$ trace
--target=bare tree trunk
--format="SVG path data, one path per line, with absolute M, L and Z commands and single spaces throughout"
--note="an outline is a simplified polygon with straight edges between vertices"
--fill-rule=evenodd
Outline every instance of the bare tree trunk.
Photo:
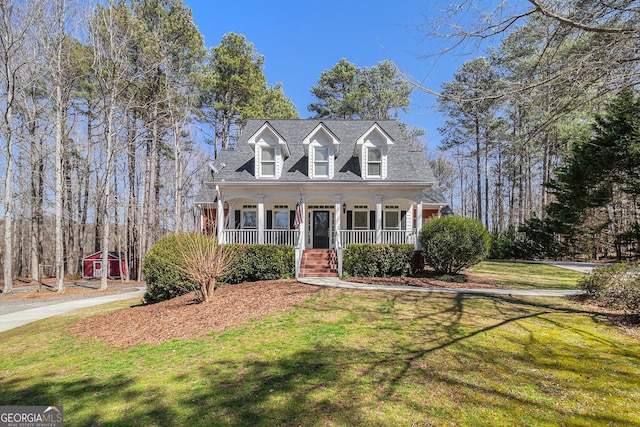
M 482 187 L 481 172 L 481 152 L 480 129 L 479 118 L 476 113 L 475 122 L 475 127 L 476 169 L 476 192 L 477 190 L 476 199 L 477 206 L 476 215 L 476 219 L 481 222 L 483 218 L 482 215 Z
M 33 109 L 28 112 L 29 116 L 27 126 L 31 144 L 30 155 L 31 170 L 30 179 L 30 254 L 31 279 L 36 281 L 40 281 L 40 265 L 42 262 L 42 237 L 41 233 L 42 227 L 43 205 L 44 163 L 42 154 L 43 150 L 43 139 L 37 133 L 36 119 L 37 115 L 34 99 L 34 104 Z
M 55 92 L 56 113 L 55 116 L 55 255 L 56 284 L 58 292 L 64 292 L 64 258 L 63 235 L 63 227 L 62 223 L 63 217 L 63 154 L 63 133 L 62 90 L 59 83 L 56 83 Z
M 484 211 L 485 219 L 484 217 L 485 227 L 488 231 L 489 228 L 489 199 L 490 201 L 489 192 L 489 144 L 490 138 L 489 131 L 485 130 L 484 170 L 485 194 L 485 207 Z
M 110 184 L 112 163 L 114 152 L 114 144 L 113 140 L 115 135 L 113 122 L 115 111 L 115 101 L 117 97 L 117 87 L 113 83 L 107 108 L 105 128 L 106 145 L 105 182 L 103 195 L 104 199 L 103 219 L 102 230 L 102 272 L 100 286 L 101 291 L 108 289 L 108 277 L 110 269 L 109 260 L 110 229 L 109 208 L 111 201 Z
M 93 118 L 91 101 L 87 101 L 87 147 L 86 162 L 83 175 L 83 198 L 80 219 L 80 229 L 79 234 L 80 238 L 79 253 L 81 257 L 85 256 L 86 226 L 87 222 L 89 195 L 89 190 L 91 182 L 91 174 L 92 152 L 93 145 L 92 138 L 92 122 Z
M 127 223 L 126 246 L 127 253 L 126 262 L 126 279 L 129 280 L 132 278 L 131 269 L 136 268 L 137 250 L 137 222 L 136 218 L 137 204 L 137 195 L 135 171 L 136 171 L 136 142 L 135 138 L 136 132 L 136 122 L 135 115 L 132 113 L 128 116 L 130 123 L 127 128 L 128 136 L 128 151 L 127 155 L 128 161 L 128 167 L 129 201 L 127 215 Z
M 177 124 L 174 118 L 173 128 L 174 148 L 175 161 L 174 162 L 175 166 L 174 183 L 175 202 L 174 209 L 175 226 L 174 233 L 181 233 L 183 230 L 182 194 L 183 176 L 183 163 L 180 141 L 180 135 L 178 123 Z

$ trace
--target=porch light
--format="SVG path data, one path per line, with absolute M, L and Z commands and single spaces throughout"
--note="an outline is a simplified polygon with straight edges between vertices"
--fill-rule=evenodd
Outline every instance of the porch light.
M 344 204 L 343 202 L 342 208 L 343 214 L 346 214 L 347 207 L 345 202 Z

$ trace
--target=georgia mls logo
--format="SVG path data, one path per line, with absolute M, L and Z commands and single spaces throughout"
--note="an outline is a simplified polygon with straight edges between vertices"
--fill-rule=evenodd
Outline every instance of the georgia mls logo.
M 62 406 L 0 406 L 0 427 L 63 427 L 63 415 Z

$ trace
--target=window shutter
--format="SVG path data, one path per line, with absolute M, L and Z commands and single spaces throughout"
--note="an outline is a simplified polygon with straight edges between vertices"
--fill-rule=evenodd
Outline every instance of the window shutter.
M 266 213 L 266 229 L 272 229 L 273 227 L 273 211 L 271 210 L 267 210 Z
M 294 223 L 295 221 L 295 215 L 296 211 L 294 210 L 290 210 L 289 215 L 289 223 L 290 229 L 295 229 Z
M 407 228 L 407 220 L 406 222 L 407 216 L 407 211 L 401 211 L 401 220 L 400 229 L 402 230 L 406 230 Z
M 349 210 L 348 210 L 346 214 L 346 229 L 349 230 L 353 230 L 353 211 Z
M 241 211 L 239 210 L 235 210 L 234 213 L 235 224 L 234 225 L 234 229 L 240 229 L 241 227 Z
M 369 225 L 369 229 L 371 230 L 375 230 L 376 228 L 376 211 L 370 211 Z

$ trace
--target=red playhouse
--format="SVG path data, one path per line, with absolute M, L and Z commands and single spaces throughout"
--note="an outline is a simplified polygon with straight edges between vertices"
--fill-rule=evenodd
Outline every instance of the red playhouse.
M 82 259 L 82 278 L 100 278 L 102 274 L 102 252 L 97 252 L 88 256 L 87 256 Z M 108 271 L 108 278 L 113 279 L 119 279 L 121 276 L 126 274 L 125 261 L 117 252 L 108 252 L 108 262 L 109 266 Z

